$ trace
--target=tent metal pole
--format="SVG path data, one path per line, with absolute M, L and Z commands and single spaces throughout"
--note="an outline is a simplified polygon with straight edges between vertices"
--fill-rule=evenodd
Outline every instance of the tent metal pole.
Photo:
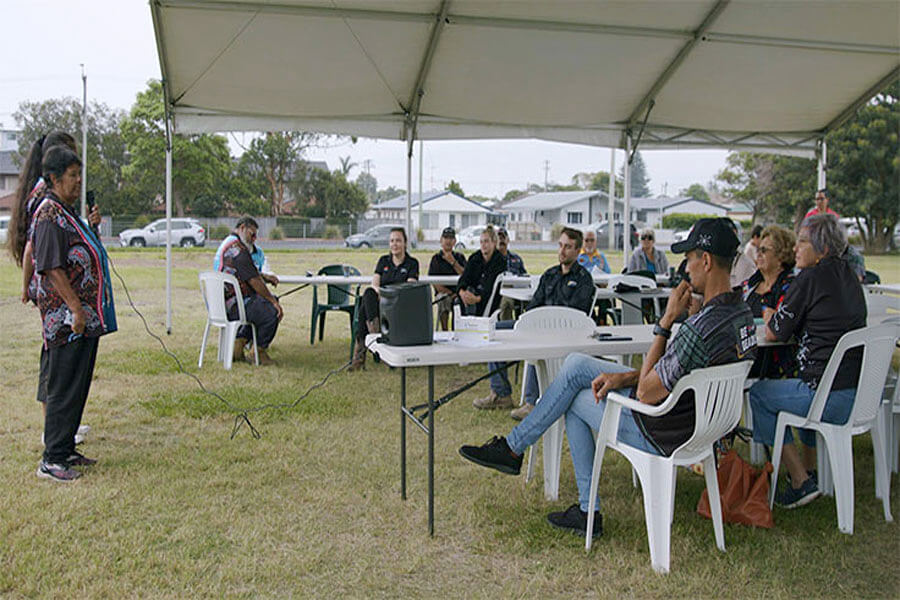
M 408 143 L 407 162 L 407 198 L 406 221 L 406 230 L 408 238 L 415 240 L 416 238 L 412 230 L 411 223 L 411 205 L 412 171 L 412 152 L 414 141 L 411 137 Z
M 87 95 L 87 77 L 82 63 L 81 67 L 82 71 L 83 91 L 82 122 L 82 166 L 81 171 L 82 181 L 80 193 L 80 213 L 82 218 L 86 220 L 87 216 L 86 194 L 87 188 L 87 140 L 88 118 Z
M 615 205 L 615 176 L 616 148 L 610 147 L 610 162 L 608 194 L 608 211 L 607 215 L 608 233 L 608 249 L 612 251 L 615 247 L 615 229 L 614 225 Z
M 626 134 L 626 146 L 624 170 L 624 211 L 623 234 L 623 268 L 627 268 L 629 258 L 631 253 L 630 242 L 630 233 L 631 217 L 630 212 L 631 190 L 631 174 L 632 148 L 632 135 L 629 130 Z
M 816 191 L 827 187 L 827 176 L 826 172 L 827 168 L 827 144 L 824 137 L 820 139 L 817 151 L 817 187 Z
M 172 201 L 172 142 L 171 121 L 167 112 L 165 116 L 166 140 L 166 173 L 165 180 L 166 202 L 166 328 L 167 334 L 171 334 L 173 325 L 172 310 L 172 259 L 171 236 Z
M 418 188 L 419 194 L 418 217 L 418 224 L 419 228 L 424 230 L 423 223 L 423 206 L 424 202 L 423 189 L 423 140 L 419 139 L 419 169 Z

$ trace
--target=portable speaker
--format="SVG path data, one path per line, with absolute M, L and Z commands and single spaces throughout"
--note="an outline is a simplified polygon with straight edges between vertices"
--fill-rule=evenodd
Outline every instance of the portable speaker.
M 433 321 L 431 287 L 428 283 L 406 282 L 381 288 L 380 295 L 380 314 L 383 342 L 389 345 L 398 346 L 429 345 L 433 343 Z

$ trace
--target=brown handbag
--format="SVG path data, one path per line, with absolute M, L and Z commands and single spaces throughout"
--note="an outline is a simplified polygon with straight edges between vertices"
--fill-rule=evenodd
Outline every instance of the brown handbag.
M 755 527 L 772 528 L 774 524 L 773 515 L 768 503 L 769 485 L 769 475 L 773 469 L 772 464 L 767 461 L 762 469 L 756 469 L 743 460 L 733 448 L 720 458 L 717 474 L 722 509 L 723 521 L 729 523 L 739 523 Z M 697 513 L 706 518 L 711 518 L 708 491 L 704 489 L 697 505 Z

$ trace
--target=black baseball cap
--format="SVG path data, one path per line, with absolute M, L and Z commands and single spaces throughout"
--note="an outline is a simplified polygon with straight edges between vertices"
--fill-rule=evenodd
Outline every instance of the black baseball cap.
M 711 254 L 728 258 L 732 258 L 736 255 L 737 249 L 740 243 L 735 233 L 730 219 L 724 218 L 705 218 L 697 221 L 693 227 L 687 239 L 676 243 L 671 246 L 671 251 L 678 254 L 685 253 L 695 249 L 705 251 Z
M 452 227 L 445 227 L 442 232 L 441 237 L 455 238 L 456 237 L 456 233 L 454 228 Z

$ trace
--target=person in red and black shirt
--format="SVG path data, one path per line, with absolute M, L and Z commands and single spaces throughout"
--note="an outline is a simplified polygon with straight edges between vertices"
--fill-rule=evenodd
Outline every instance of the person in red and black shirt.
M 266 351 L 274 338 L 283 315 L 283 311 L 277 299 L 271 294 L 252 259 L 250 249 L 257 237 L 258 225 L 255 220 L 249 217 L 244 217 L 239 220 L 233 233 L 235 237 L 226 243 L 222 249 L 219 270 L 235 276 L 238 280 L 241 290 L 247 320 L 256 327 L 258 356 L 261 365 L 275 364 Z M 233 350 L 234 361 L 245 360 L 244 348 L 252 336 L 252 329 L 247 324 L 238 330 Z M 229 312 L 229 319 L 236 319 L 238 314 L 235 291 L 229 286 L 225 286 L 226 307 Z
M 815 207 L 811 209 L 806 213 L 805 218 L 819 214 L 830 214 L 835 216 L 835 218 L 839 218 L 839 215 L 829 207 L 829 198 L 827 189 L 823 188 L 818 190 L 815 196 Z
M 371 287 L 366 289 L 360 301 L 353 359 L 349 370 L 354 371 L 364 368 L 366 354 L 365 337 L 368 333 L 381 332 L 379 302 L 379 288 L 398 283 L 417 281 L 419 276 L 419 262 L 409 255 L 406 249 L 408 241 L 405 230 L 398 227 L 391 230 L 389 241 L 389 254 L 381 256 L 376 265 Z

